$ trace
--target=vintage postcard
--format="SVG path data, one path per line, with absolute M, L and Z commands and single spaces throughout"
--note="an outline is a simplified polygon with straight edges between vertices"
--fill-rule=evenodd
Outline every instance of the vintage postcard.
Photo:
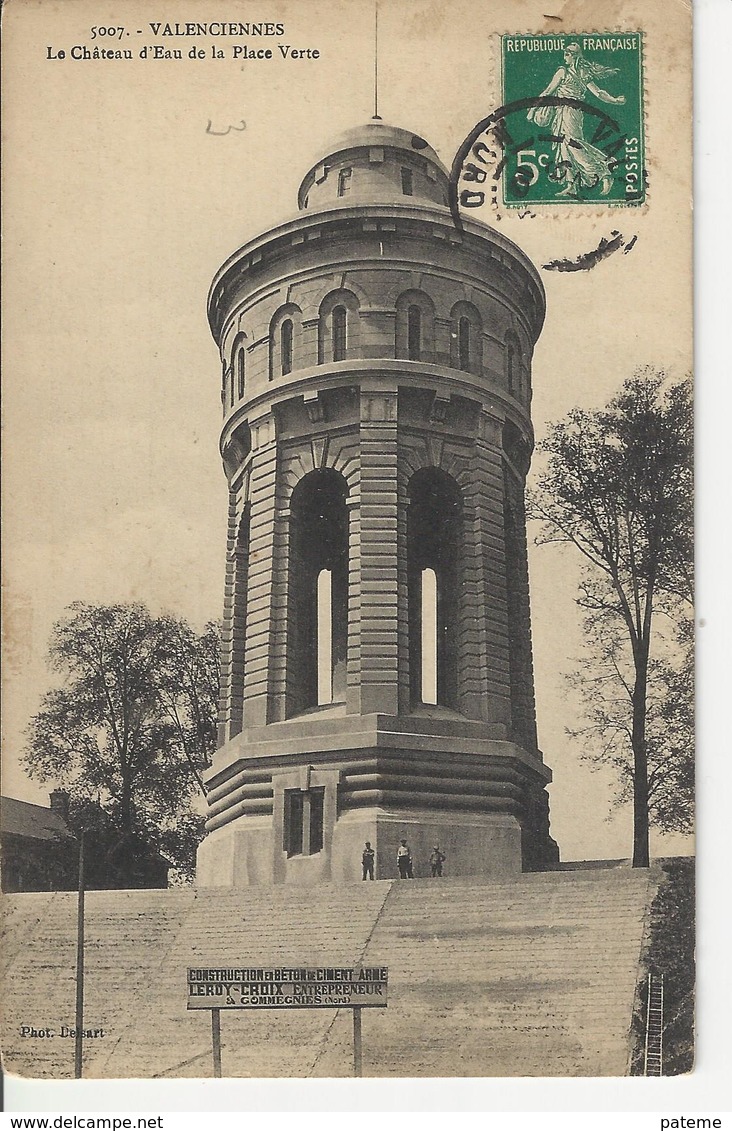
M 2 823 L 4 1066 L 14 1076 L 49 1079 L 249 1077 L 621 1077 L 689 1074 L 694 1064 L 694 789 L 690 12 L 683 3 L 373 0 L 235 0 L 227 6 L 207 0 L 9 0 L 4 9 L 5 692 Z

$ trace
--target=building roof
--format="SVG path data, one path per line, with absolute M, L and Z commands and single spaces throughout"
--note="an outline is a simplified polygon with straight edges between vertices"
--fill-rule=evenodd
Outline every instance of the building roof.
M 400 149 L 422 154 L 440 167 L 447 174 L 436 152 L 425 139 L 409 130 L 391 125 L 380 120 L 373 119 L 354 127 L 350 128 L 337 136 L 325 150 L 324 158 L 347 150 L 368 147 L 384 147 Z
M 49 808 L 4 796 L 0 800 L 0 832 L 5 835 L 19 836 L 39 840 L 54 840 L 60 838 L 69 838 L 73 835 L 60 814 Z

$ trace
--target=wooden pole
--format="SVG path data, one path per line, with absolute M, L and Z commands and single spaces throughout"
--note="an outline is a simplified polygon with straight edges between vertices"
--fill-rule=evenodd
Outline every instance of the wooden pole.
M 211 1013 L 212 1027 L 212 1041 L 213 1073 L 215 1078 L 221 1078 L 222 1074 L 221 1059 L 220 1013 L 220 1009 L 212 1009 Z
M 354 1077 L 362 1077 L 362 1041 L 361 1018 L 361 1007 L 353 1007 L 353 1043 L 354 1065 Z
M 84 944 L 85 906 L 84 845 L 84 829 L 80 831 L 79 850 L 77 928 L 76 996 L 75 1027 L 75 1078 L 79 1080 L 82 1076 L 84 999 Z

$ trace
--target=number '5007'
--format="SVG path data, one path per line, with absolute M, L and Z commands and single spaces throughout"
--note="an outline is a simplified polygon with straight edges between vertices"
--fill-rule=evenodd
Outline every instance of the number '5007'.
M 91 39 L 93 40 L 99 37 L 117 38 L 122 39 L 125 32 L 125 28 L 120 26 L 115 27 L 111 26 L 110 27 L 93 25 L 90 29 Z

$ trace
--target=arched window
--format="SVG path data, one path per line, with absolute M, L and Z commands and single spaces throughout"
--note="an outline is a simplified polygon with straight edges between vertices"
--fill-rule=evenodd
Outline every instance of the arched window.
M 237 349 L 235 362 L 237 386 L 237 395 L 240 400 L 244 397 L 245 389 L 245 348 L 242 343 Z
M 429 468 L 416 472 L 409 484 L 409 505 L 407 515 L 407 538 L 410 684 L 412 704 L 438 704 L 456 708 L 458 700 L 458 664 L 460 600 L 460 570 L 463 517 L 461 492 L 455 481 L 439 469 Z
M 434 361 L 434 326 L 435 314 L 433 301 L 425 291 L 411 290 L 402 293 L 396 300 L 395 357 L 425 362 Z
M 230 407 L 233 407 L 235 398 L 235 378 L 233 369 L 230 374 L 229 384 L 229 388 L 230 400 L 229 398 Z
M 411 360 L 420 360 L 421 356 L 422 337 L 421 332 L 422 313 L 420 307 L 416 305 L 409 305 L 407 313 L 408 358 Z
M 303 355 L 302 310 L 294 303 L 289 302 L 279 307 L 272 316 L 269 327 L 269 379 L 274 380 L 291 372 L 296 367 L 301 367 L 305 362 Z
M 348 514 L 346 506 L 347 485 L 340 473 L 327 469 L 308 473 L 293 491 L 290 511 L 291 515 L 287 621 L 288 627 L 287 666 L 287 713 L 291 716 L 316 707 L 346 700 L 347 603 L 348 583 Z
M 288 318 L 282 322 L 280 330 L 280 347 L 281 369 L 282 376 L 288 374 L 292 371 L 293 357 L 293 324 L 292 319 Z
M 426 704 L 437 704 L 438 671 L 437 600 L 437 577 L 433 568 L 426 568 L 421 571 L 421 701 Z
M 359 356 L 360 340 L 359 301 L 355 293 L 345 288 L 340 288 L 325 295 L 320 304 L 318 314 L 318 364 L 343 361 L 350 358 Z
M 462 300 L 454 305 L 451 312 L 451 338 L 450 365 L 465 372 L 480 374 L 482 369 L 482 321 L 479 311 L 472 303 Z
M 342 305 L 337 305 L 332 312 L 332 360 L 335 362 L 345 360 L 347 347 L 347 314 L 346 307 Z
M 458 352 L 459 366 L 462 371 L 470 371 L 470 334 L 471 328 L 469 319 L 464 316 L 459 319 L 458 326 Z

